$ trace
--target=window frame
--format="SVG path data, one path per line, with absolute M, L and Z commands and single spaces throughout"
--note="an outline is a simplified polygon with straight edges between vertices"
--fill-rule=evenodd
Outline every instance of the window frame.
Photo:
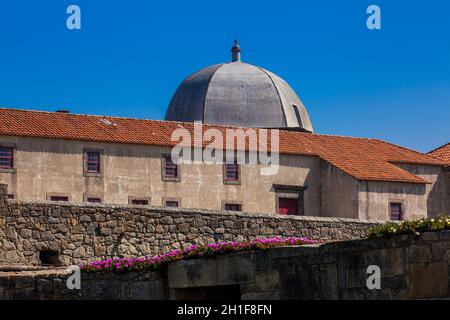
M 103 203 L 103 197 L 99 195 L 93 194 L 84 194 L 83 197 L 83 202 L 86 203 Z M 101 201 L 97 202 L 90 202 L 89 199 L 98 199 Z
M 63 193 L 47 193 L 47 201 L 56 202 L 69 202 L 71 201 L 71 197 L 67 194 Z M 68 200 L 54 200 L 51 198 L 65 198 Z
M 300 109 L 298 105 L 294 104 L 292 104 L 292 105 L 299 127 L 303 127 L 303 125 Z
M 129 196 L 128 199 L 128 203 L 129 205 L 144 206 L 150 206 L 151 204 L 151 197 L 141 196 L 143 197 L 137 196 Z M 148 203 L 146 204 L 140 204 L 132 203 L 135 201 L 145 201 Z
M 223 163 L 223 183 L 226 184 L 237 185 L 241 184 L 241 165 L 239 164 L 235 161 L 234 163 Z M 235 165 L 237 169 L 235 172 L 237 172 L 237 178 L 229 178 L 228 175 L 228 166 L 231 165 Z
M 173 197 L 163 197 L 162 199 L 162 203 L 164 207 L 171 208 L 180 208 L 181 206 L 181 198 Z M 167 206 L 167 202 L 177 202 L 178 204 L 178 206 L 176 207 Z
M 176 174 L 175 176 L 169 175 L 171 176 L 167 176 L 166 173 L 167 159 L 172 157 L 170 153 L 165 153 L 161 155 L 161 177 L 162 181 L 180 182 L 181 181 L 180 164 L 176 164 L 172 162 L 176 167 Z
M 86 167 L 86 171 L 89 173 L 100 173 L 101 169 L 100 164 L 101 163 L 100 158 L 100 153 L 96 152 L 87 152 L 86 155 L 87 160 L 86 161 L 87 165 Z M 91 164 L 92 165 L 96 167 L 95 168 L 94 170 L 90 169 Z M 91 160 L 89 159 L 93 157 L 91 156 L 95 156 L 96 158 L 95 160 Z
M 297 199 L 298 203 L 298 216 L 305 216 L 304 199 L 304 193 L 307 188 L 307 186 L 284 185 L 274 184 L 271 189 L 275 192 L 275 214 L 279 216 L 279 198 L 293 198 Z
M 5 148 L 11 149 L 11 158 L 10 156 L 11 162 L 12 167 L 0 166 L 0 173 L 10 173 L 15 174 L 17 171 L 16 167 L 17 163 L 17 158 L 16 145 L 13 143 L 0 143 L 0 147 Z
M 389 210 L 388 215 L 389 221 L 404 221 L 405 217 L 404 203 L 401 201 L 391 200 L 393 201 L 389 201 L 388 210 Z M 397 205 L 399 206 L 400 214 L 399 212 L 400 217 L 401 218 L 397 220 L 393 220 L 392 217 L 392 207 L 393 205 Z
M 104 168 L 104 161 L 103 156 L 104 152 L 103 149 L 89 148 L 84 148 L 83 151 L 83 175 L 86 177 L 101 177 L 103 176 Z M 89 166 L 89 155 L 90 153 L 94 153 L 98 154 L 98 165 L 99 171 L 94 171 L 88 170 Z
M 243 212 L 244 211 L 244 207 L 242 202 L 240 201 L 233 201 L 223 200 L 222 203 L 221 207 L 223 211 L 241 212 Z M 240 206 L 240 211 L 234 210 L 227 210 L 226 207 L 228 205 L 233 205 Z

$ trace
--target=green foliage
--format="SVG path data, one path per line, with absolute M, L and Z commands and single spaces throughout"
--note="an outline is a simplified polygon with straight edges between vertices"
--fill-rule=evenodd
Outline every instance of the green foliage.
M 416 237 L 425 232 L 445 230 L 450 230 L 450 216 L 440 216 L 433 219 L 423 219 L 410 221 L 396 222 L 389 222 L 375 226 L 368 230 L 368 234 L 370 238 L 386 238 L 393 235 L 410 234 L 416 236 Z

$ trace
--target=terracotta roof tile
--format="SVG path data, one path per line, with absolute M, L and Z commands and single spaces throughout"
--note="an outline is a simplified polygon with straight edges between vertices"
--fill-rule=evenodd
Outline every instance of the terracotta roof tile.
M 173 146 L 178 143 L 170 140 L 173 130 L 177 128 L 185 128 L 192 133 L 195 126 L 191 123 L 137 119 L 103 116 L 82 115 L 65 113 L 34 111 L 0 108 L 0 135 L 38 137 L 90 141 L 168 146 Z M 405 163 L 435 165 L 444 165 L 443 159 L 439 160 L 431 156 L 375 139 L 371 139 L 315 134 L 285 130 L 280 130 L 280 153 L 316 156 L 321 158 L 355 178 L 361 180 L 386 181 L 417 183 L 428 183 L 421 178 L 394 165 L 396 163 Z M 228 128 L 235 127 L 204 125 L 202 129 L 215 128 L 223 132 Z
M 450 165 L 450 142 L 428 153 L 430 155 L 437 159 L 438 159 L 445 162 L 448 165 Z

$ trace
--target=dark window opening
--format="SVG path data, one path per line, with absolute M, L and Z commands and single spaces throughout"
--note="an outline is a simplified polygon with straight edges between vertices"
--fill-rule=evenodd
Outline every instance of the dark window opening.
M 299 213 L 298 205 L 299 203 L 298 198 L 284 198 L 280 197 L 278 200 L 278 213 L 282 215 L 298 215 Z
M 11 147 L 0 147 L 0 168 L 4 168 L 9 169 L 13 168 L 14 164 L 13 159 L 13 148 Z
M 399 221 L 403 220 L 402 204 L 400 203 L 390 203 L 390 216 L 391 220 L 395 221 Z
M 301 127 L 303 127 L 303 124 L 302 123 L 300 111 L 297 105 L 293 105 L 294 113 L 295 111 L 296 118 L 298 122 L 298 125 Z
M 7 197 L 8 199 L 13 200 L 15 198 L 14 195 L 15 194 L 8 194 Z
M 50 199 L 52 201 L 67 202 L 69 201 L 68 197 L 66 196 L 51 196 Z
M 241 204 L 225 204 L 224 207 L 225 210 L 230 211 L 242 211 L 242 207 Z
M 232 164 L 225 164 L 225 181 L 239 181 L 239 165 L 236 163 Z
M 100 171 L 100 153 L 96 152 L 87 152 L 86 156 L 87 158 L 87 172 L 94 173 L 99 173 Z
M 166 201 L 165 205 L 168 207 L 179 207 L 179 205 L 178 201 Z
M 164 177 L 169 178 L 177 178 L 178 176 L 178 166 L 172 160 L 170 155 L 168 156 L 164 156 Z
M 87 200 L 87 202 L 92 203 L 99 203 L 103 202 L 101 200 L 101 198 L 92 197 L 88 197 Z
M 132 199 L 131 202 L 131 204 L 136 205 L 148 205 L 149 203 L 149 201 L 144 199 Z
M 57 251 L 51 250 L 43 250 L 39 252 L 39 257 L 40 265 L 45 266 L 60 266 L 63 264 L 62 263 L 59 257 L 59 253 Z

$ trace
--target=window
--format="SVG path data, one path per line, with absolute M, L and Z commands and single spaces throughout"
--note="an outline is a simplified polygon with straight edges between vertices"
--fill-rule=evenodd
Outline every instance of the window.
M 13 148 L 11 147 L 0 147 L 0 168 L 3 168 L 10 169 L 14 167 L 13 156 Z
M 236 204 L 226 203 L 224 206 L 224 210 L 231 211 L 242 211 L 242 207 L 241 204 Z
M 278 200 L 278 213 L 281 215 L 297 215 L 299 214 L 298 205 L 298 198 L 284 198 L 280 197 Z
M 8 193 L 7 198 L 11 200 L 15 199 L 14 194 L 9 194 Z
M 177 164 L 172 161 L 171 156 L 172 155 L 164 155 L 162 158 L 162 176 L 163 180 L 168 181 L 180 181 L 179 178 L 179 169 Z
M 172 201 L 170 200 L 165 202 L 166 207 L 179 207 L 179 205 L 178 201 Z
M 66 196 L 50 196 L 50 201 L 54 201 L 65 202 L 69 201 L 68 197 Z
M 303 126 L 301 116 L 300 111 L 297 105 L 292 105 L 298 122 L 298 124 L 301 128 Z
M 101 199 L 102 198 L 94 197 L 87 197 L 87 199 L 86 199 L 88 203 L 100 203 L 102 202 Z
M 148 205 L 149 203 L 150 202 L 146 199 L 132 199 L 131 202 L 131 204 L 136 205 Z
M 403 219 L 402 204 L 400 203 L 390 203 L 390 216 L 391 220 L 396 221 L 404 220 Z
M 86 171 L 90 173 L 100 173 L 100 153 L 96 152 L 87 152 L 86 157 Z
M 239 165 L 236 163 L 232 163 L 234 164 L 224 164 L 224 181 L 227 182 L 239 182 L 240 178 Z

